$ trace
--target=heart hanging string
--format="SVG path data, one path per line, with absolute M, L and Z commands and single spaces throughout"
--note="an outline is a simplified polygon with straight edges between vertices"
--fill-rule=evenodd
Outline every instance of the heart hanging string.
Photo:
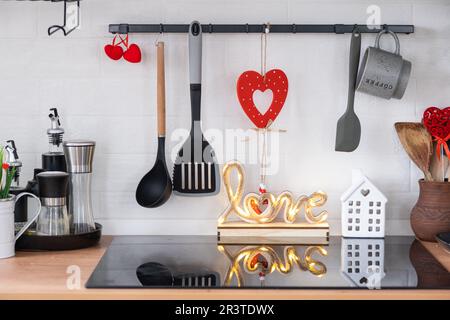
M 241 74 L 237 82 L 237 95 L 242 108 L 250 120 L 254 123 L 257 128 L 263 129 L 268 127 L 269 121 L 274 122 L 280 113 L 286 100 L 288 91 L 288 80 L 286 75 L 281 69 L 274 69 L 267 72 L 267 57 L 268 37 L 270 30 L 270 25 L 268 22 L 264 31 L 261 35 L 261 49 L 260 56 L 261 60 L 260 73 L 253 71 L 247 71 Z M 258 109 L 254 101 L 254 95 L 255 91 L 265 92 L 267 90 L 272 90 L 272 101 L 267 111 L 263 115 Z
M 261 75 L 263 75 L 264 83 L 266 80 L 267 60 L 267 45 L 268 35 L 270 31 L 270 23 L 267 23 L 266 27 L 264 31 L 261 35 Z
M 267 193 L 266 179 L 267 159 L 267 130 L 273 122 L 273 120 L 268 120 L 267 124 L 262 130 L 262 146 L 260 164 L 260 182 L 258 191 L 261 196 Z M 263 77 L 263 82 L 266 83 L 267 59 L 267 42 L 268 34 L 270 30 L 270 24 L 268 23 L 264 31 L 261 35 L 261 74 Z M 254 206 L 255 211 L 257 211 L 260 215 L 263 211 L 258 206 Z M 262 205 L 267 206 L 268 204 L 268 199 L 262 201 Z M 260 131 L 258 131 L 258 139 L 260 134 Z
M 248 117 L 254 124 L 257 128 L 258 133 L 258 157 L 260 160 L 260 176 L 259 193 L 261 196 L 267 193 L 266 183 L 268 150 L 267 149 L 269 128 L 273 123 L 280 113 L 286 100 L 288 91 L 288 80 L 286 75 L 282 70 L 276 69 L 267 71 L 267 58 L 268 36 L 270 32 L 270 25 L 268 22 L 261 35 L 260 69 L 260 73 L 253 71 L 247 71 L 241 74 L 237 82 L 237 95 L 242 108 Z M 270 105 L 264 114 L 259 111 L 254 101 L 254 95 L 256 91 L 264 92 L 267 90 L 272 90 L 272 100 Z M 267 199 L 258 202 L 253 199 L 249 204 L 257 214 L 263 214 L 264 210 L 259 205 L 268 206 Z

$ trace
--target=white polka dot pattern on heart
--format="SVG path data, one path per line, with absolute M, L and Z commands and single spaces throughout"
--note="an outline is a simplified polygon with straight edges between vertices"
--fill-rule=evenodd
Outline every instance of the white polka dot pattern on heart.
M 242 108 L 251 121 L 259 128 L 266 128 L 269 122 L 270 121 L 274 122 L 283 107 L 287 97 L 288 91 L 288 80 L 286 75 L 282 70 L 274 69 L 266 73 L 265 77 L 255 71 L 245 71 L 239 78 L 237 84 L 237 95 Z M 272 101 L 267 111 L 263 114 L 259 111 L 253 100 L 253 94 L 257 91 L 265 91 L 267 90 L 271 90 L 273 95 Z

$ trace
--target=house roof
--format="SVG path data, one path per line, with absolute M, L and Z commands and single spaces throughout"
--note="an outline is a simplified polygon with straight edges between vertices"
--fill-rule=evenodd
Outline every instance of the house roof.
M 377 192 L 378 194 L 382 199 L 382 201 L 386 203 L 388 200 L 380 190 L 365 176 L 361 175 L 360 178 L 353 182 L 352 186 L 341 196 L 341 201 L 344 202 L 348 200 L 352 194 L 359 189 L 362 185 L 367 184 L 368 184 L 371 191 L 372 192 Z

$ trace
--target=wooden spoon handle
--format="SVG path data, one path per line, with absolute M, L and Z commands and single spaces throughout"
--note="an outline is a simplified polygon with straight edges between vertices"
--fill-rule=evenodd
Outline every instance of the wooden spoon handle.
M 165 66 L 164 59 L 164 42 L 158 42 L 157 45 L 157 113 L 158 135 L 160 137 L 165 137 L 166 129 L 166 121 L 165 100 L 165 69 L 164 64 Z
M 428 171 L 424 171 L 425 179 L 425 181 L 431 182 L 435 181 L 432 175 L 429 170 Z

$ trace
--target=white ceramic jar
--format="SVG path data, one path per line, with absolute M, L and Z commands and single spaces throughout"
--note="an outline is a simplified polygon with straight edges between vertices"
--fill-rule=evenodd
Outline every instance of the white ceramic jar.
M 41 210 L 41 204 L 39 199 L 34 195 L 30 193 L 22 193 L 16 196 L 12 196 L 6 199 L 0 199 L 0 259 L 7 258 L 11 257 L 15 255 L 15 242 L 31 225 L 37 218 Z M 15 236 L 14 211 L 15 204 L 22 196 L 28 196 L 32 197 L 37 200 L 38 204 L 39 204 L 36 212 L 32 219 L 29 220 L 19 232 Z

